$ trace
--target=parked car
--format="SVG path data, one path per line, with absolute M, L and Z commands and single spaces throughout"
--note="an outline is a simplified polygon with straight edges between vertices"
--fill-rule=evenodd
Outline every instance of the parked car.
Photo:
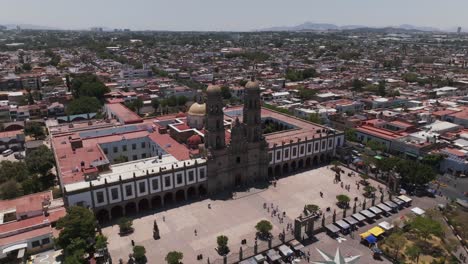
M 12 154 L 13 152 L 14 151 L 10 149 L 6 149 L 8 150 L 3 151 L 2 154 L 5 158 L 6 157 Z
M 15 153 L 14 156 L 16 159 L 21 160 L 19 159 L 23 159 L 26 157 L 21 153 Z

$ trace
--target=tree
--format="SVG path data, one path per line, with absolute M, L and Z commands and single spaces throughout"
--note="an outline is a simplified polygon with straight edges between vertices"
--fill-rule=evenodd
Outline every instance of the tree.
M 353 79 L 352 86 L 352 90 L 357 92 L 362 91 L 362 89 L 365 85 L 366 84 L 362 81 L 358 79 Z
M 397 260 L 398 260 L 398 255 L 400 250 L 405 244 L 406 240 L 403 236 L 401 232 L 395 232 L 390 235 L 390 236 L 386 238 L 385 243 L 387 245 L 392 249 L 394 250 L 394 259 Z
M 223 99 L 227 100 L 231 98 L 232 94 L 231 96 L 230 90 L 228 86 L 222 86 L 221 89 L 221 94 L 223 98 Z
M 168 264 L 180 264 L 182 259 L 183 259 L 183 253 L 181 252 L 175 251 L 171 251 L 166 255 L 165 260 L 166 260 Z
M 264 237 L 268 237 L 270 235 L 270 231 L 271 231 L 273 227 L 271 223 L 269 221 L 265 220 L 262 220 L 258 222 L 255 227 L 257 231 L 260 235 L 260 236 Z
M 6 160 L 0 162 L 0 183 L 2 183 L 8 180 L 12 179 L 18 182 L 21 182 L 25 180 L 29 177 L 29 175 L 27 167 L 25 163 L 20 161 L 21 162 L 6 161 Z
M 320 124 L 322 124 L 323 123 L 321 118 L 320 118 L 319 114 L 315 113 L 313 113 L 309 114 L 308 122 L 309 121 L 313 123 Z
M 321 208 L 317 205 L 313 204 L 308 204 L 304 206 L 304 212 L 305 212 L 307 216 L 308 213 L 306 212 L 310 212 L 310 214 L 314 214 L 318 212 L 320 209 Z
M 27 122 L 25 126 L 24 131 L 26 135 L 30 135 L 31 136 L 35 139 L 41 138 L 46 135 L 45 134 L 43 127 L 39 122 Z
M 156 113 L 159 108 L 161 104 L 158 98 L 154 98 L 151 100 L 151 104 L 153 108 L 155 113 Z
M 82 97 L 72 100 L 68 105 L 66 109 L 67 116 L 68 115 L 72 115 L 83 114 L 99 112 L 102 108 L 101 104 L 97 98 L 92 97 L 82 96 Z
M 174 95 L 171 96 L 164 101 L 166 101 L 168 106 L 170 107 L 174 107 L 177 106 L 177 97 Z
M 217 237 L 217 241 L 218 249 L 217 247 L 218 252 L 220 255 L 224 255 L 228 253 L 229 252 L 228 243 L 228 237 L 224 235 L 221 235 Z
M 418 235 L 418 236 L 426 241 L 433 235 L 438 237 L 442 236 L 443 232 L 442 226 L 441 225 L 438 221 L 431 219 L 427 217 L 419 216 L 418 216 L 412 220 L 410 224 L 411 229 L 415 231 Z
M 385 96 L 386 94 L 386 82 L 384 81 L 379 81 L 378 88 L 378 92 L 376 93 L 380 96 Z
M 133 255 L 136 261 L 136 263 L 146 263 L 147 260 L 145 254 L 146 254 L 146 250 L 144 246 L 137 245 L 133 247 Z
M 303 100 L 309 100 L 313 99 L 316 94 L 316 91 L 314 90 L 302 87 L 303 88 L 299 88 L 299 97 Z
M 105 249 L 107 247 L 108 243 L 108 238 L 106 236 L 102 235 L 97 235 L 96 238 L 95 246 L 96 250 L 103 249 Z
M 95 238 L 96 220 L 95 216 L 89 209 L 78 206 L 72 206 L 67 209 L 67 214 L 58 220 L 57 227 L 61 231 L 56 241 L 57 245 L 64 249 L 65 256 L 76 254 L 76 252 L 81 250 L 85 252 L 89 250 L 91 246 L 90 241 Z
M 137 113 L 138 114 L 140 114 L 140 111 L 143 106 L 143 102 L 142 99 L 138 98 L 131 103 L 132 107 Z
M 119 221 L 119 225 L 120 233 L 124 234 L 129 232 L 133 231 L 133 223 L 131 219 L 125 217 L 121 217 Z
M 0 185 L 0 194 L 3 200 L 4 199 L 12 199 L 22 195 L 23 194 L 23 190 L 21 189 L 21 185 L 16 181 L 12 179 Z
M 346 128 L 344 132 L 345 134 L 345 138 L 347 141 L 351 141 L 356 142 L 358 141 L 356 134 L 356 129 L 352 128 L 347 128 L 347 130 Z
M 72 75 L 71 90 L 73 95 L 76 99 L 84 96 L 87 97 L 92 97 L 97 99 L 102 102 L 104 99 L 104 95 L 111 90 L 103 84 L 97 77 L 96 75 L 88 73 L 83 74 Z
M 177 99 L 177 105 L 182 106 L 184 106 L 187 102 L 188 101 L 187 97 L 186 97 L 182 95 L 183 96 L 178 96 Z
M 410 260 L 415 261 L 416 259 L 416 263 L 418 263 L 420 254 L 422 253 L 422 251 L 420 247 L 414 244 L 406 248 L 405 253 L 409 258 Z
M 114 157 L 113 163 L 116 164 L 127 162 L 128 162 L 128 157 L 123 155 L 121 155 L 119 156 L 115 158 Z
M 368 186 L 365 186 L 363 190 L 365 191 L 365 192 L 364 196 L 367 197 L 373 197 L 375 192 L 376 192 L 376 188 L 370 185 L 366 185 Z
M 374 151 L 384 151 L 386 147 L 385 146 L 385 145 L 377 141 L 373 140 L 368 140 L 365 145 L 369 148 Z
M 22 66 L 22 69 L 25 71 L 31 71 L 32 70 L 32 66 L 28 63 L 24 63 Z
M 342 208 L 348 208 L 349 206 L 350 199 L 347 195 L 341 194 L 339 195 L 337 195 L 336 198 L 338 202 L 337 202 L 339 207 Z
M 54 166 L 55 162 L 53 154 L 51 150 L 46 146 L 42 145 L 27 155 L 25 159 L 25 162 L 28 168 L 30 173 L 38 173 L 43 176 L 46 176 L 50 169 Z

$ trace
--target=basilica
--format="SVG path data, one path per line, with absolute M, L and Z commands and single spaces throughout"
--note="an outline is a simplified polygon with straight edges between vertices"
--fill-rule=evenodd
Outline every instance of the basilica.
M 337 148 L 344 144 L 344 133 L 336 130 L 262 107 L 259 83 L 252 79 L 244 86 L 244 106 L 224 107 L 221 90 L 218 85 L 210 85 L 205 92 L 199 91 L 194 102 L 185 113 L 172 114 L 143 119 L 121 104 L 105 104 L 107 120 L 78 122 L 49 127 L 57 166 L 57 170 L 66 206 L 79 205 L 91 208 L 102 221 L 150 209 L 164 207 L 174 203 L 223 192 L 229 192 L 239 187 L 247 187 L 257 183 L 266 183 L 271 179 L 283 177 L 300 170 L 307 170 L 329 161 L 335 156 Z

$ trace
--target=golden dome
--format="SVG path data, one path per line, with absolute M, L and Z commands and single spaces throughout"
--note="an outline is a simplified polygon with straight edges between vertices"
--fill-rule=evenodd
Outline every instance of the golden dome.
M 203 116 L 206 114 L 206 103 L 200 104 L 196 102 L 195 101 L 190 107 L 188 111 L 188 115 Z
M 209 94 L 217 93 L 221 93 L 221 87 L 217 85 L 209 85 L 206 91 Z
M 259 89 L 259 85 L 257 81 L 248 81 L 246 85 L 245 84 L 245 89 Z

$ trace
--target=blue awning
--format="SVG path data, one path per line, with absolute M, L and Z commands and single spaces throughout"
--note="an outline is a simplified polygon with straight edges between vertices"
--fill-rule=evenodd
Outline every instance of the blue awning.
M 373 244 L 377 241 L 377 238 L 375 236 L 371 235 L 367 236 L 365 239 L 368 243 Z

